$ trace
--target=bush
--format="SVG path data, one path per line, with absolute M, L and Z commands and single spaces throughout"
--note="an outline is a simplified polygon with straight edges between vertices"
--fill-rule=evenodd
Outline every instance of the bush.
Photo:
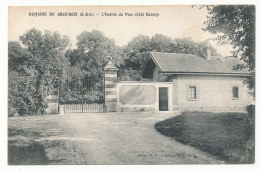
M 250 125 L 254 125 L 255 121 L 255 105 L 251 104 L 252 105 L 248 105 L 246 108 L 246 110 L 249 116 L 250 124 Z
M 246 108 L 247 113 L 248 111 L 248 120 L 247 131 L 248 129 L 247 135 L 249 136 L 246 145 L 246 150 L 245 154 L 247 157 L 250 162 L 251 160 L 251 163 L 254 163 L 255 159 L 255 105 L 248 105 Z
M 64 71 L 68 63 L 64 53 L 69 44 L 69 40 L 67 36 L 62 36 L 56 32 L 53 33 L 48 31 L 42 32 L 35 29 L 31 29 L 21 36 L 20 39 L 22 45 L 18 42 L 8 42 L 8 62 L 9 68 L 8 72 L 9 76 L 8 103 L 8 116 L 13 116 L 17 114 L 21 116 L 26 115 L 40 115 L 45 114 L 48 106 L 48 101 L 46 97 L 52 92 L 55 87 L 57 87 L 62 77 Z
M 9 78 L 8 99 L 8 116 L 16 116 L 35 115 L 44 114 L 47 107 L 47 103 L 46 102 L 47 98 L 44 102 L 39 97 L 39 96 L 43 96 L 43 92 L 37 91 L 36 79 L 34 77 L 30 76 L 25 77 L 20 75 L 17 72 L 11 71 L 9 73 Z

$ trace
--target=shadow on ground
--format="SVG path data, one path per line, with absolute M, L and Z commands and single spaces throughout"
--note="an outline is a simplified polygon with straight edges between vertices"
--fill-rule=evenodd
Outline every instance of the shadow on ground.
M 198 112 L 186 112 L 181 115 L 171 118 L 162 121 L 155 124 L 155 129 L 159 132 L 164 135 L 172 138 L 177 141 L 187 145 L 190 145 L 215 156 L 227 163 L 234 164 L 240 163 L 247 164 L 254 163 L 254 149 L 255 151 L 254 142 L 254 125 L 250 124 L 250 119 L 248 114 L 242 113 L 220 113 Z
M 23 146 L 19 146 L 11 144 L 8 144 L 8 164 L 13 165 L 43 165 L 48 163 L 48 159 L 46 155 L 44 150 L 44 146 L 37 142 L 33 142 Z
M 49 162 L 56 162 L 54 161 L 49 161 L 46 155 L 45 149 L 44 145 L 40 143 L 35 141 L 36 138 L 40 137 L 40 133 L 28 131 L 10 129 L 8 131 L 8 135 L 11 140 L 9 138 L 8 145 L 8 164 L 11 165 L 46 165 L 51 163 Z

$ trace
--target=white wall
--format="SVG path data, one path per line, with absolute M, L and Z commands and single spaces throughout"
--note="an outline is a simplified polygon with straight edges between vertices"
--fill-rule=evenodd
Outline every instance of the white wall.
M 177 80 L 173 80 L 173 84 L 178 84 L 174 87 L 177 88 L 177 96 L 173 94 L 173 98 L 177 98 L 172 101 L 177 101 L 175 105 L 181 108 L 185 108 L 188 110 L 208 110 L 213 109 L 211 110 L 218 109 L 236 110 L 243 108 L 252 102 L 252 98 L 246 85 L 242 84 L 246 77 L 224 76 L 200 76 L 178 75 Z M 187 97 L 187 90 L 189 85 L 193 85 L 197 86 L 197 92 L 198 100 L 189 100 Z M 232 94 L 232 86 L 239 86 L 239 99 L 233 99 Z

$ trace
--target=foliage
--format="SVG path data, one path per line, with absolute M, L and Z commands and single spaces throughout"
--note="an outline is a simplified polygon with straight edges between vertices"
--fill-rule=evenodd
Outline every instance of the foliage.
M 246 110 L 249 116 L 250 124 L 250 126 L 251 124 L 253 128 L 254 127 L 255 121 L 255 105 L 251 104 L 252 105 L 248 105 L 246 108 Z
M 17 42 L 10 41 L 8 44 L 8 58 L 9 62 L 8 75 L 9 76 L 8 83 L 9 87 L 8 88 L 8 114 L 9 116 L 18 115 L 24 115 L 31 112 L 36 110 L 36 106 L 32 104 L 35 99 L 35 96 L 32 95 L 36 93 L 35 90 L 35 83 L 33 79 L 36 75 L 36 70 L 30 67 L 28 67 L 28 60 L 31 56 L 30 52 L 26 50 L 27 49 L 21 47 L 21 45 Z
M 118 81 L 128 81 L 132 80 L 139 81 L 144 79 L 141 76 L 141 75 L 140 71 L 136 70 L 134 70 L 131 68 L 125 69 L 127 68 L 120 68 L 118 74 Z
M 97 94 L 89 96 L 85 94 L 91 94 L 92 91 L 99 92 L 103 92 L 104 88 L 104 68 L 110 57 L 113 63 L 118 66 L 121 64 L 121 57 L 122 53 L 120 47 L 116 46 L 114 40 L 107 37 L 101 32 L 94 29 L 92 32 L 83 31 L 77 38 L 77 48 L 72 50 L 67 50 L 65 57 L 69 60 L 71 65 L 69 71 L 70 75 L 66 75 L 66 86 L 63 82 L 64 87 L 60 92 L 60 102 L 64 103 L 64 102 L 72 100 L 77 101 L 81 100 L 82 96 L 84 96 L 84 100 L 90 101 L 93 100 L 93 97 L 101 97 L 98 99 L 103 99 L 104 95 Z M 86 85 L 87 80 L 92 82 Z M 77 97 L 74 96 L 77 95 Z
M 104 81 L 94 77 L 96 76 L 94 75 L 86 75 L 88 74 L 81 75 L 77 75 L 74 70 L 70 76 L 66 78 L 66 81 L 62 83 L 62 87 L 60 87 L 59 96 L 59 101 L 61 104 L 89 102 L 87 103 L 100 103 L 104 102 Z M 73 75 L 75 76 L 71 76 L 71 75 Z
M 152 50 L 154 51 L 161 52 L 169 52 L 171 51 L 171 47 L 173 40 L 172 42 L 172 38 L 166 36 L 161 34 L 157 34 L 152 37 L 150 42 Z
M 69 39 L 64 36 L 62 37 L 59 33 L 55 32 L 53 33 L 48 31 L 42 32 L 35 29 L 31 29 L 21 36 L 20 35 L 20 40 L 24 47 L 23 49 L 18 42 L 9 42 L 8 57 L 9 55 L 9 112 L 16 111 L 20 115 L 35 115 L 44 114 L 47 107 L 47 97 L 56 86 L 57 88 L 61 80 L 62 76 L 67 64 L 64 54 L 66 49 L 69 44 Z M 18 86 L 23 88 L 19 90 Z
M 247 145 L 247 148 L 249 152 L 254 153 L 255 151 L 255 105 L 251 104 L 246 107 L 246 110 L 248 114 L 248 123 L 250 123 L 246 126 L 248 130 L 249 138 L 249 139 L 246 145 Z
M 174 39 L 174 43 L 171 46 L 170 52 L 173 53 L 193 54 L 195 54 L 199 56 L 204 56 L 206 53 L 207 41 L 199 42 L 198 43 L 193 41 L 191 38 L 185 38 L 181 39 L 178 38 Z M 218 56 L 220 55 L 214 47 L 210 46 L 211 54 L 213 56 Z
M 123 54 L 122 59 L 123 57 L 123 62 L 120 66 L 119 68 L 119 72 L 118 79 L 124 81 L 128 81 L 133 80 L 137 81 L 142 79 L 141 74 L 141 69 L 145 61 L 148 54 L 148 52 L 152 50 L 149 36 L 141 35 L 139 35 L 135 37 L 127 44 L 127 46 L 123 48 Z
M 175 76 L 163 74 L 159 74 L 158 77 L 157 81 L 158 80 L 160 82 L 172 82 L 172 78 Z
M 87 31 L 82 32 L 78 37 L 77 35 L 77 48 L 73 50 L 69 50 L 66 52 L 66 56 L 69 60 L 71 64 L 72 67 L 76 66 L 77 67 L 84 72 L 90 75 L 94 75 L 99 77 L 102 76 L 104 67 L 109 60 L 108 56 L 112 57 L 112 60 L 115 65 L 119 66 L 121 62 L 121 51 L 119 47 L 115 45 L 114 39 L 110 39 L 105 36 L 102 32 L 95 30 L 91 31 L 93 32 L 85 32 Z
M 115 65 L 120 65 L 121 61 L 121 53 L 120 48 L 116 46 L 114 40 L 107 37 L 101 32 L 99 31 L 94 30 L 91 32 L 82 32 L 77 38 L 78 42 L 77 43 L 77 50 L 80 52 L 79 59 L 77 59 L 77 65 L 78 65 L 83 69 L 87 71 L 92 74 L 94 74 L 102 71 L 109 59 L 108 56 L 112 57 L 112 60 Z
M 241 59 L 246 63 L 243 65 L 239 65 L 234 68 L 239 69 L 243 68 L 248 67 L 250 72 L 252 73 L 252 77 L 247 80 L 248 87 L 254 91 L 255 87 L 255 6 L 251 5 L 219 5 L 215 6 L 206 6 L 208 11 L 208 20 L 205 22 L 206 26 L 205 30 L 218 35 L 217 39 L 220 43 L 225 44 L 230 43 L 235 49 L 236 54 L 241 54 Z
M 9 116 L 20 115 L 25 115 L 29 113 L 32 113 L 37 112 L 37 106 L 33 103 L 37 100 L 37 96 L 35 96 L 37 93 L 35 87 L 35 83 L 36 71 L 32 69 L 30 71 L 30 75 L 26 76 L 23 75 L 18 72 L 10 70 L 8 76 L 9 74 L 9 78 L 8 83 L 9 84 L 8 91 L 8 114 Z M 26 69 L 29 74 L 28 70 L 30 69 Z

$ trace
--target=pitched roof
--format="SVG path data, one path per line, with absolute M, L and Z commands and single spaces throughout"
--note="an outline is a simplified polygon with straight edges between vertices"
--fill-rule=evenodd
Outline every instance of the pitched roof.
M 170 53 L 154 52 L 150 52 L 150 55 L 152 59 L 156 65 L 159 69 L 160 72 L 167 73 L 204 73 L 225 74 L 239 74 L 248 75 L 250 74 L 248 70 L 249 69 L 244 69 L 236 71 L 232 69 L 235 65 L 243 63 L 242 62 L 242 61 L 236 58 L 229 58 L 224 61 L 213 59 L 210 60 L 193 54 L 184 54 Z

